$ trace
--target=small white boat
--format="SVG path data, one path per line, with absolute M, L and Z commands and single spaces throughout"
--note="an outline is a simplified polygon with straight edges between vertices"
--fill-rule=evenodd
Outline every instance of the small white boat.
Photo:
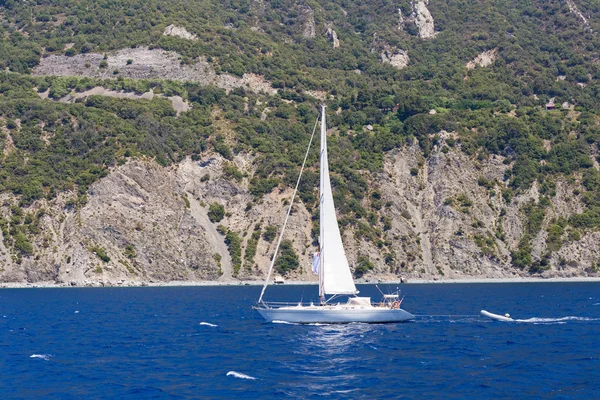
M 504 315 L 500 315 L 489 312 L 485 310 L 481 310 L 480 313 L 483 316 L 490 318 L 494 320 L 508 322 L 515 322 L 515 320 L 507 313 Z
M 353 322 L 372 323 L 380 323 L 399 322 L 414 319 L 412 314 L 400 308 L 402 300 L 398 294 L 385 295 L 380 303 L 372 303 L 370 297 L 357 297 L 358 294 L 345 253 L 338 225 L 329 175 L 326 137 L 325 106 L 322 106 L 321 119 L 320 180 L 320 238 L 319 242 L 320 252 L 316 254 L 313 263 L 313 270 L 319 275 L 319 303 L 300 304 L 268 303 L 262 300 L 268 285 L 275 261 L 304 167 L 303 163 L 283 227 L 257 304 L 254 308 L 268 321 L 279 321 L 297 323 L 349 323 Z M 341 296 L 348 296 L 347 302 L 341 303 L 333 301 Z M 304 163 L 308 155 L 307 151 Z

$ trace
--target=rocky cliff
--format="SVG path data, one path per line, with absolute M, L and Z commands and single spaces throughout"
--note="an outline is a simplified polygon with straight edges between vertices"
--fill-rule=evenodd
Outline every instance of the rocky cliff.
M 17 257 L 0 243 L 0 282 L 30 282 L 49 281 L 71 285 L 132 284 L 145 282 L 250 279 L 263 279 L 276 241 L 259 234 L 269 226 L 281 226 L 292 190 L 278 188 L 257 202 L 249 192 L 247 177 L 237 180 L 226 177 L 222 171 L 229 162 L 209 153 L 201 161 L 186 160 L 171 167 L 162 167 L 150 160 L 134 160 L 116 168 L 107 176 L 92 186 L 84 203 L 73 202 L 73 194 L 60 195 L 54 202 L 40 201 L 21 211 L 22 216 L 33 215 L 38 231 L 31 256 Z M 342 230 L 350 264 L 356 268 L 359 255 L 372 261 L 375 268 L 364 276 L 366 280 L 412 278 L 439 279 L 523 277 L 531 274 L 512 265 L 511 256 L 523 239 L 528 217 L 525 207 L 538 204 L 540 197 L 537 185 L 509 201 L 502 196 L 503 175 L 508 166 L 501 157 L 493 156 L 483 160 L 468 156 L 456 148 L 449 149 L 444 141 L 453 135 L 442 133 L 442 139 L 426 161 L 416 143 L 387 154 L 384 170 L 371 178 L 370 187 L 381 195 L 380 220 L 373 224 L 384 233 L 380 242 L 360 234 L 360 228 L 348 226 Z M 595 276 L 600 255 L 600 238 L 597 232 L 573 234 L 564 233 L 557 247 L 555 238 L 550 242 L 547 229 L 556 218 L 574 213 L 581 208 L 580 200 L 573 194 L 578 182 L 557 182 L 556 194 L 545 209 L 542 226 L 532 239 L 533 256 L 540 258 L 553 246 L 542 277 Z M 288 279 L 315 280 L 310 271 L 310 256 L 315 249 L 311 235 L 311 213 L 299 201 L 295 206 L 284 238 L 291 240 L 301 267 L 288 275 Z M 241 265 L 236 269 L 224 235 L 229 230 L 240 237 Z M 247 155 L 238 155 L 232 163 L 249 177 L 252 173 L 252 158 Z M 212 223 L 208 215 L 210 206 L 216 203 L 224 207 L 223 219 Z M 3 214 L 9 215 L 13 199 L 5 195 L 3 199 Z M 253 237 L 256 250 L 253 256 L 244 256 Z

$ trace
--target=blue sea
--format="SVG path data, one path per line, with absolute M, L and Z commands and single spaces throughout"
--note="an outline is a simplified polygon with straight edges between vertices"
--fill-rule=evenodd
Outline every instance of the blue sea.
M 266 323 L 251 307 L 259 295 L 260 287 L 205 287 L 0 289 L 0 399 L 82 399 L 86 398 L 129 399 L 247 398 L 252 399 L 294 398 L 373 399 L 403 398 L 414 399 L 515 398 L 600 399 L 600 283 L 515 283 L 509 284 L 402 284 L 403 308 L 418 316 L 415 321 L 397 324 L 301 325 Z M 269 288 L 266 300 L 317 300 L 316 286 L 282 286 Z M 496 322 L 479 316 L 480 309 L 528 320 L 521 323 Z M 375 286 L 359 286 L 362 295 L 381 298 Z M 382 291 L 393 291 L 397 286 L 382 286 Z

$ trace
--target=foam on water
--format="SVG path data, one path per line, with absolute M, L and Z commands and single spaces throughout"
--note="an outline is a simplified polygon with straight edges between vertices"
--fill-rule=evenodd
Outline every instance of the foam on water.
M 29 357 L 31 358 L 35 358 L 42 359 L 48 361 L 54 355 L 48 354 L 33 354 Z
M 286 321 L 278 320 L 273 320 L 272 323 L 277 324 L 297 325 L 310 326 L 328 326 L 332 324 L 320 323 L 317 322 L 313 323 L 306 323 L 304 324 Z
M 234 371 L 229 371 L 226 375 L 226 376 L 230 376 L 241 379 L 256 380 L 257 378 L 241 373 Z
M 205 322 L 200 322 L 199 325 L 202 326 L 216 327 L 219 326 L 211 323 Z
M 565 316 L 567 317 L 553 318 L 543 318 L 535 317 L 527 319 L 515 319 L 515 322 L 524 323 L 564 323 L 570 321 L 597 321 L 600 319 L 594 318 L 581 317 L 571 316 Z

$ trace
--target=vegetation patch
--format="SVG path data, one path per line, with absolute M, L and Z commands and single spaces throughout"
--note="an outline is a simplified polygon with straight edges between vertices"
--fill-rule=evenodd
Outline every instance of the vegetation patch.
M 238 276 L 242 263 L 242 249 L 241 245 L 242 241 L 240 237 L 236 232 L 229 230 L 225 237 L 225 242 L 227 246 L 232 260 L 233 276 Z
M 550 204 L 547 198 L 542 197 L 538 204 L 532 201 L 522 207 L 521 212 L 525 219 L 524 230 L 523 235 L 518 245 L 517 250 L 511 253 L 511 261 L 514 266 L 521 269 L 528 269 L 532 273 L 539 272 L 548 268 L 548 263 L 549 255 L 545 255 L 542 260 L 542 264 L 539 262 L 534 263 L 531 254 L 532 248 L 531 243 L 540 230 L 545 216 L 545 208 Z
M 88 247 L 87 245 L 88 252 L 89 251 L 93 253 L 100 259 L 104 262 L 106 263 L 110 262 L 110 258 L 107 254 L 105 249 L 102 246 L 98 245 L 89 245 Z
M 245 262 L 246 262 L 249 269 L 254 263 L 254 258 L 256 254 L 258 242 L 260 238 L 261 234 L 261 229 L 260 224 L 256 224 L 253 232 L 247 243 L 244 255 Z
M 463 213 L 469 213 L 470 209 L 473 205 L 473 201 L 465 194 L 463 193 L 453 197 L 449 198 L 444 201 L 444 205 L 449 205 L 454 207 Z
M 290 240 L 283 240 L 281 243 L 278 256 L 275 262 L 275 267 L 278 272 L 283 275 L 287 274 L 291 271 L 296 270 L 299 266 L 299 262 L 298 257 L 296 253 Z
M 354 269 L 354 276 L 358 278 L 362 277 L 363 276 L 374 269 L 375 267 L 373 263 L 369 258 L 368 256 L 364 255 L 359 255 L 357 258 L 356 266 Z
M 225 209 L 223 205 L 219 203 L 215 202 L 214 202 L 209 205 L 208 216 L 210 221 L 214 223 L 220 222 L 223 219 L 225 215 Z
M 475 243 L 486 257 L 491 258 L 498 259 L 496 251 L 496 243 L 493 236 L 488 231 L 484 234 L 474 234 L 473 239 Z
M 267 225 L 262 235 L 263 239 L 268 242 L 272 242 L 276 235 L 278 231 L 278 227 L 274 225 Z

